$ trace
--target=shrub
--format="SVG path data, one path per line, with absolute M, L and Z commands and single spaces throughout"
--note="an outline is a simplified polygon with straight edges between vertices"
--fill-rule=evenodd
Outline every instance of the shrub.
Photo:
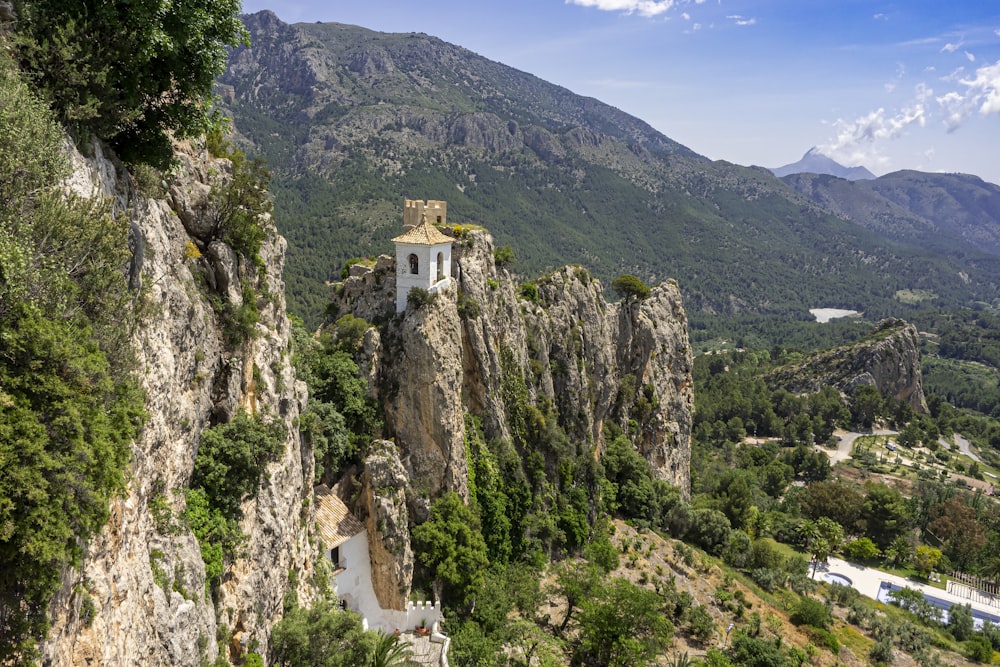
M 481 313 L 481 307 L 478 301 L 464 292 L 460 292 L 457 303 L 457 309 L 460 316 L 469 319 L 476 319 Z
M 688 613 L 688 620 L 689 630 L 694 638 L 702 642 L 706 642 L 710 640 L 715 632 L 715 624 L 712 616 L 705 606 L 698 605 L 691 608 Z
M 519 293 L 521 297 L 528 301 L 537 302 L 538 298 L 538 291 L 535 283 L 530 281 L 522 284 L 519 289 Z
M 433 303 L 436 299 L 437 295 L 431 293 L 425 289 L 417 287 L 412 287 L 407 295 L 407 302 L 410 307 L 416 310 Z
M 797 625 L 808 625 L 817 628 L 826 629 L 832 621 L 832 616 L 829 608 L 820 601 L 809 597 L 803 597 L 790 617 L 791 622 Z
M 827 630 L 821 628 L 809 627 L 807 633 L 814 643 L 818 645 L 826 648 L 835 655 L 839 655 L 840 646 L 839 641 L 835 635 Z
M 844 553 L 849 559 L 859 561 L 869 560 L 878 557 L 881 553 L 876 544 L 870 538 L 862 537 L 847 544 L 844 548 Z
M 236 151 L 229 158 L 232 165 L 232 175 L 227 181 L 213 185 L 211 196 L 216 211 L 214 223 L 216 236 L 231 246 L 233 250 L 247 258 L 259 262 L 260 249 L 269 232 L 267 216 L 273 208 L 268 191 L 271 175 L 261 157 L 249 161 L 241 151 Z
M 111 215 L 109 204 L 69 196 L 61 185 L 68 166 L 62 147 L 64 136 L 45 105 L 32 94 L 5 49 L 0 49 L 0 348 L 0 577 L 0 664 L 32 659 L 34 639 L 47 631 L 50 596 L 61 586 L 61 573 L 80 558 L 82 547 L 106 522 L 110 498 L 123 489 L 130 448 L 142 420 L 144 397 L 129 374 L 131 359 L 132 298 L 121 268 L 127 264 L 127 219 Z
M 205 430 L 196 458 L 190 487 L 186 494 L 185 518 L 199 542 L 206 567 L 206 577 L 209 583 L 217 583 L 222 576 L 225 560 L 233 555 L 242 538 L 237 522 L 242 517 L 241 504 L 244 499 L 256 497 L 265 465 L 276 457 L 284 445 L 285 429 L 281 422 L 267 422 L 258 415 L 251 416 L 240 410 L 232 421 Z
M 494 250 L 494 258 L 495 262 L 498 267 L 506 267 L 513 263 L 515 258 L 513 250 L 510 245 L 505 245 Z
M 372 325 L 362 318 L 357 317 L 349 313 L 340 317 L 334 325 L 337 348 L 350 352 L 353 352 L 361 347 L 365 333 Z
M 965 647 L 966 653 L 970 659 L 976 662 L 987 663 L 991 663 L 993 656 L 993 647 L 989 639 L 981 635 L 976 635 L 966 642 Z

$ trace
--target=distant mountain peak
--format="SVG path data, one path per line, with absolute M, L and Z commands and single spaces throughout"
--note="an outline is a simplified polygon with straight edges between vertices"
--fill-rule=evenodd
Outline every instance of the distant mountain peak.
M 876 179 L 875 175 L 863 166 L 853 167 L 845 167 L 823 153 L 816 147 L 811 147 L 799 161 L 771 170 L 777 178 L 800 173 L 810 173 L 830 175 L 849 180 L 867 180 Z

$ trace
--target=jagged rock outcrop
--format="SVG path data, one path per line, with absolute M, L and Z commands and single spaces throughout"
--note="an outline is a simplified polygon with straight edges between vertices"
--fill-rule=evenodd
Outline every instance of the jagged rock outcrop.
M 906 403 L 916 412 L 926 414 L 928 409 L 922 387 L 918 335 L 916 327 L 900 319 L 893 318 L 880 322 L 873 334 L 860 342 L 815 355 L 799 365 L 779 370 L 769 376 L 768 383 L 775 387 L 783 387 L 795 393 L 814 392 L 827 384 L 849 395 L 859 386 L 867 385 L 875 387 L 883 397 L 891 397 Z
M 67 573 L 65 592 L 53 603 L 51 637 L 40 646 L 46 665 L 199 665 L 228 649 L 230 658 L 251 649 L 266 656 L 270 626 L 280 615 L 291 569 L 308 576 L 313 564 L 307 533 L 312 522 L 302 512 L 311 491 L 312 453 L 300 443 L 297 421 L 305 399 L 305 386 L 296 380 L 289 358 L 290 326 L 286 317 L 281 274 L 286 243 L 273 231 L 260 250 L 265 276 L 220 241 L 204 244 L 205 221 L 199 216 L 211 175 L 228 173 L 226 163 L 188 146 L 168 198 L 141 194 L 119 166 L 95 145 L 95 157 L 73 154 L 74 172 L 66 185 L 82 195 L 112 198 L 144 238 L 143 292 L 136 296 L 140 314 L 133 341 L 138 354 L 138 374 L 147 395 L 148 418 L 132 451 L 126 493 L 112 503 L 110 521 L 88 546 L 80 570 Z M 205 568 L 198 544 L 183 518 L 185 494 L 203 430 L 231 417 L 239 407 L 284 423 L 286 438 L 277 460 L 268 465 L 257 497 L 244 503 L 241 527 L 246 539 L 235 562 L 228 567 L 215 597 L 206 594 Z M 227 340 L 219 311 L 211 304 L 210 293 L 224 307 L 239 308 L 243 298 L 239 281 L 249 276 L 255 281 L 259 316 L 253 335 L 239 345 Z
M 414 565 L 414 556 L 410 545 L 408 504 L 409 479 L 397 453 L 395 444 L 389 441 L 376 441 L 365 458 L 361 480 L 362 487 L 357 503 L 357 514 L 364 522 L 368 533 L 373 587 L 380 606 L 386 609 L 405 610 L 409 597 Z
M 607 303 L 601 284 L 582 267 L 566 267 L 537 280 L 533 298 L 520 297 L 513 275 L 495 261 L 492 237 L 483 230 L 459 228 L 452 255 L 454 284 L 424 306 L 409 305 L 403 315 L 394 315 L 395 274 L 389 257 L 380 258 L 374 267 L 360 268 L 335 287 L 333 298 L 338 313 L 352 313 L 380 324 L 377 391 L 385 409 L 387 433 L 394 436 L 415 489 L 435 496 L 446 490 L 468 494 L 464 413 L 479 415 L 488 438 L 512 439 L 508 425 L 511 411 L 519 409 L 511 388 L 523 382 L 528 402 L 548 418 L 554 418 L 576 445 L 599 456 L 603 449 L 607 423 L 618 424 L 652 465 L 656 475 L 680 487 L 686 495 L 689 486 L 690 436 L 693 410 L 692 355 L 688 342 L 686 318 L 676 283 L 668 282 L 654 287 L 648 300 Z
M 439 298 L 419 309 L 407 311 L 408 317 L 393 321 L 383 338 L 383 363 L 379 373 L 386 424 L 403 453 L 403 462 L 417 491 L 435 498 L 447 490 L 468 498 L 468 470 L 463 436 L 462 383 L 462 345 L 461 322 L 456 309 L 455 288 L 451 287 L 446 298 Z

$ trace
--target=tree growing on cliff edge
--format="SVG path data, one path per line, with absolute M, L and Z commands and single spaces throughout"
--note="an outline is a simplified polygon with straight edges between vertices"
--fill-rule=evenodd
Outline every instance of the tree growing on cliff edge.
M 111 3 L 98 0 L 16 0 L 17 24 L 15 41 L 19 60 L 65 125 L 76 130 L 81 141 L 90 133 L 109 142 L 125 160 L 165 166 L 171 156 L 170 135 L 180 138 L 202 135 L 217 119 L 211 104 L 213 82 L 226 66 L 227 47 L 247 43 L 248 36 L 239 18 L 241 0 L 121 0 Z
M 612 282 L 612 287 L 617 294 L 627 302 L 647 299 L 650 294 L 650 288 L 639 278 L 633 275 L 625 274 L 615 278 Z

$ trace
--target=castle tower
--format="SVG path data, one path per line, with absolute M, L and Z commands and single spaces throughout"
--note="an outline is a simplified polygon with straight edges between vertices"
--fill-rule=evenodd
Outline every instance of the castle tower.
M 451 257 L 452 239 L 435 228 L 432 223 L 442 224 L 446 223 L 446 203 L 441 201 L 404 200 L 404 233 L 392 239 L 396 247 L 396 312 L 405 311 L 409 291 L 416 286 L 433 294 L 451 284 Z

